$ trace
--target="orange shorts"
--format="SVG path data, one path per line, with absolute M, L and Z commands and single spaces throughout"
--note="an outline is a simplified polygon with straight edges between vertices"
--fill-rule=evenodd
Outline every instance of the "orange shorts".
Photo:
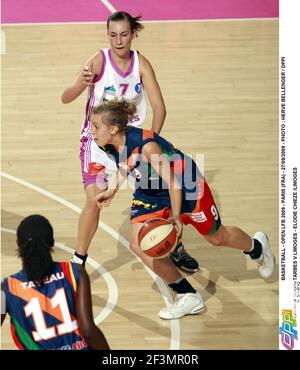
M 211 235 L 217 231 L 221 224 L 220 216 L 213 197 L 209 187 L 205 180 L 203 182 L 203 193 L 200 199 L 196 200 L 184 200 L 182 206 L 181 221 L 186 225 L 190 224 L 196 228 L 201 235 Z M 171 209 L 170 204 L 166 198 L 162 200 L 158 197 L 152 197 L 147 194 L 144 197 L 141 191 L 133 201 L 131 209 L 131 223 L 142 223 L 150 219 L 157 218 L 169 218 Z

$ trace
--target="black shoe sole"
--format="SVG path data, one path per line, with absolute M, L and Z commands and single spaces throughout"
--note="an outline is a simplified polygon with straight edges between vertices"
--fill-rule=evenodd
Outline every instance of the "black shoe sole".
M 199 267 L 196 269 L 189 269 L 183 266 L 178 267 L 178 265 L 177 268 L 179 268 L 181 271 L 189 273 L 194 273 L 198 271 L 199 271 L 200 268 Z

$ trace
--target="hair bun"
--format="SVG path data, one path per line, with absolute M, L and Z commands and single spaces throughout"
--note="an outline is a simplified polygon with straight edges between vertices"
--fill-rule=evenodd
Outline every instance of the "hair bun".
M 130 120 L 136 112 L 136 105 L 132 102 L 129 101 L 125 99 L 122 99 L 122 110 L 128 115 L 129 119 Z

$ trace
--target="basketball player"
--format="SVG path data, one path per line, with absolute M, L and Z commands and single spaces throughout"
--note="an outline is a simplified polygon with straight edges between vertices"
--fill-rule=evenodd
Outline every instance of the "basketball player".
M 91 56 L 86 62 L 80 73 L 73 83 L 63 93 L 61 98 L 63 103 L 69 103 L 75 100 L 89 86 L 85 119 L 82 127 L 80 155 L 82 176 L 86 197 L 86 203 L 79 218 L 78 235 L 75 254 L 72 259 L 76 263 L 84 264 L 87 257 L 87 252 L 92 239 L 97 229 L 99 218 L 99 209 L 95 201 L 95 195 L 106 189 L 108 175 L 112 174 L 116 169 L 114 162 L 108 159 L 105 153 L 96 145 L 90 132 L 91 128 L 90 117 L 93 107 L 102 102 L 121 97 L 135 101 L 137 107 L 137 111 L 128 124 L 137 127 L 143 123 L 146 115 L 146 103 L 145 90 L 148 96 L 153 113 L 152 124 L 152 130 L 159 134 L 162 128 L 166 114 L 164 102 L 155 74 L 150 63 L 143 55 L 131 49 L 131 42 L 144 27 L 139 21 L 141 17 L 133 17 L 125 12 L 115 12 L 107 19 L 107 31 L 111 49 L 102 49 Z M 197 261 L 186 252 L 183 245 L 179 243 L 172 256 L 175 264 L 186 272 L 196 272 L 199 268 Z
M 53 262 L 51 254 L 54 245 L 53 230 L 49 222 L 45 217 L 38 215 L 32 215 L 25 218 L 18 227 L 17 234 L 18 253 L 23 265 L 23 269 L 5 279 L 1 284 L 1 326 L 7 313 L 11 316 L 11 331 L 14 342 L 18 348 L 30 350 L 39 349 L 47 350 L 54 349 L 69 350 L 110 349 L 103 334 L 94 323 L 92 313 L 92 307 L 89 276 L 83 267 L 71 262 Z
M 214 246 L 225 246 L 235 248 L 244 252 L 259 264 L 259 273 L 264 278 L 270 277 L 273 272 L 275 263 L 269 244 L 267 236 L 262 232 L 257 232 L 252 238 L 236 226 L 223 226 L 214 199 L 207 183 L 193 160 L 174 147 L 166 140 L 152 131 L 127 126 L 127 120 L 135 114 L 136 108 L 134 104 L 126 101 L 113 100 L 94 107 L 92 117 L 92 133 L 98 146 L 105 148 L 114 158 L 119 167 L 119 172 L 111 178 L 108 189 L 97 196 L 100 208 L 108 206 L 118 189 L 130 171 L 137 168 L 141 177 L 137 183 L 131 210 L 131 248 L 153 272 L 162 278 L 177 295 L 175 302 L 172 306 L 164 308 L 159 312 L 159 316 L 164 319 L 178 319 L 185 315 L 198 313 L 204 310 L 205 306 L 201 296 L 186 279 L 182 277 L 169 258 L 154 259 L 143 253 L 139 247 L 137 240 L 138 233 L 145 221 L 156 217 L 167 218 L 171 217 L 180 237 L 182 233 L 182 223 L 193 225 L 202 236 Z M 152 170 L 158 174 L 159 179 L 154 184 L 150 176 Z

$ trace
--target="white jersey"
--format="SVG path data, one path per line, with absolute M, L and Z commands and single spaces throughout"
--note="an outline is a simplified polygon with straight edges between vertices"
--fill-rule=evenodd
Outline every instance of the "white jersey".
M 85 119 L 82 126 L 81 135 L 81 144 L 80 157 L 83 163 L 82 172 L 89 172 L 89 168 L 95 164 L 100 164 L 105 167 L 106 174 L 109 176 L 117 169 L 114 161 L 108 158 L 107 154 L 97 146 L 91 134 L 91 125 L 90 118 L 93 107 L 104 102 L 115 98 L 119 99 L 124 98 L 128 100 L 134 101 L 137 106 L 137 112 L 129 124 L 135 126 L 140 126 L 145 119 L 147 106 L 146 99 L 141 80 L 138 55 L 137 51 L 130 51 L 131 61 L 128 69 L 125 73 L 120 70 L 113 60 L 110 49 L 101 49 L 103 60 L 102 67 L 100 73 L 95 79 L 93 85 L 89 87 Z
M 82 126 L 81 139 L 89 137 L 91 134 L 91 124 L 89 120 L 93 107 L 106 101 L 116 98 L 124 98 L 133 101 L 137 106 L 137 112 L 129 124 L 135 126 L 140 126 L 145 119 L 147 105 L 145 95 L 141 81 L 138 55 L 137 51 L 130 51 L 131 55 L 131 61 L 127 71 L 125 73 L 120 70 L 113 60 L 110 49 L 101 49 L 103 60 L 101 71 L 94 81 L 94 84 L 89 88 L 87 105 L 86 106 L 86 116 Z

